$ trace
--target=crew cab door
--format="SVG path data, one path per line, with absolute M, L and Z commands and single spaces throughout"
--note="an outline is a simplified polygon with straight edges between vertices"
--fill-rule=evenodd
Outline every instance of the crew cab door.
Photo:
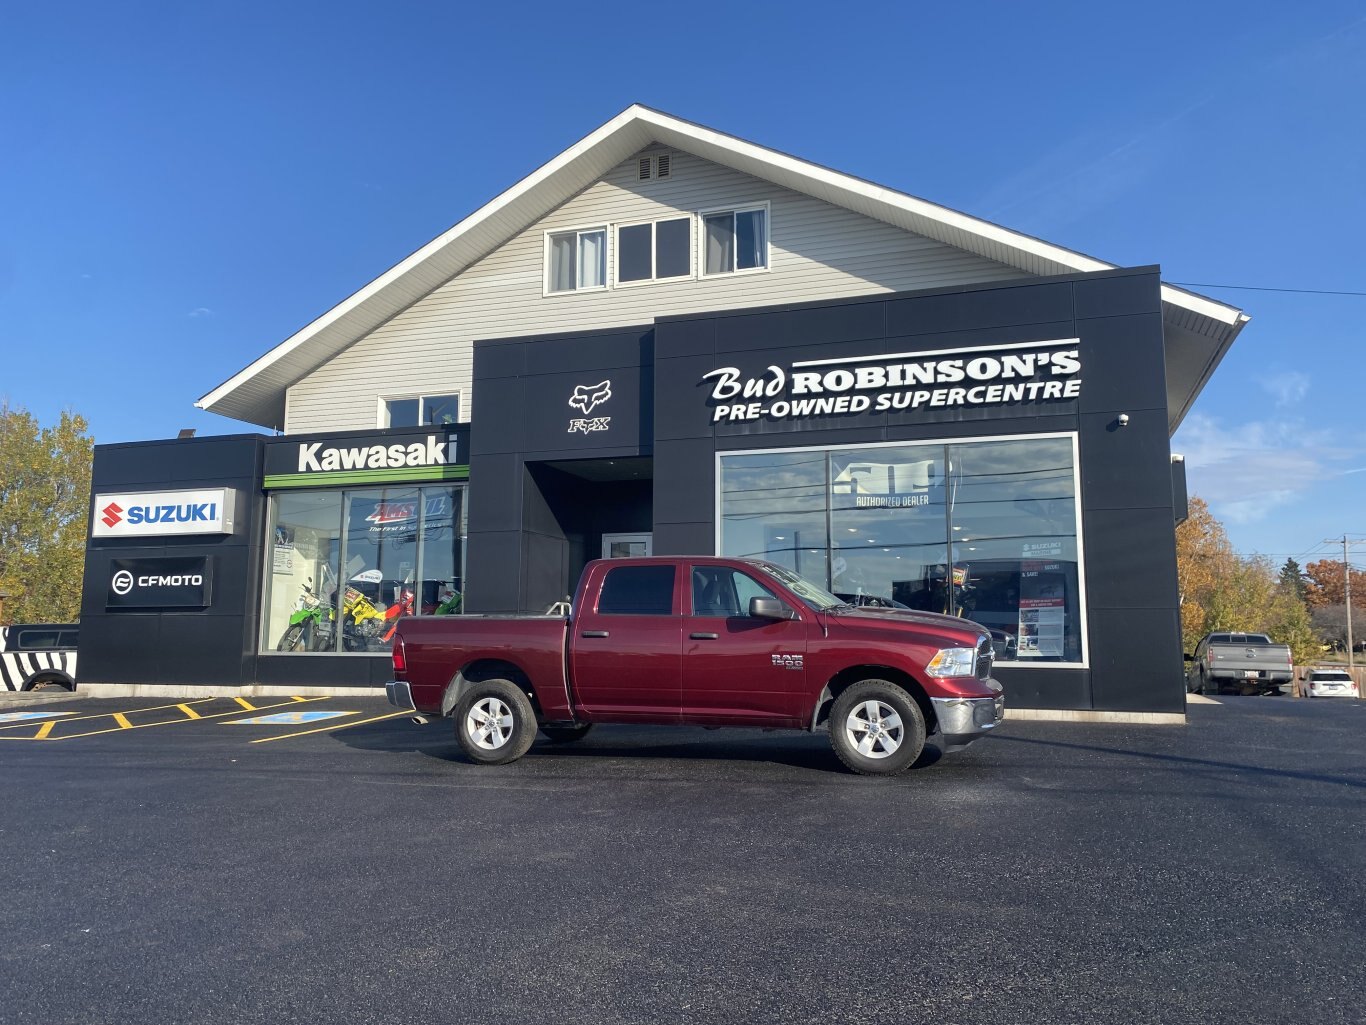
M 635 563 L 623 560 L 600 567 L 600 582 L 587 590 L 593 607 L 576 610 L 570 641 L 570 671 L 574 699 L 590 721 L 677 723 L 681 700 L 682 622 L 678 584 L 679 566 L 674 563 Z
M 749 616 L 751 597 L 781 598 L 790 608 L 792 604 L 748 572 L 722 564 L 690 564 L 683 632 L 682 714 L 685 721 L 711 724 L 792 725 L 802 716 L 806 690 L 805 657 L 809 624 L 800 619 L 778 620 Z M 798 606 L 795 611 L 810 618 L 811 614 Z

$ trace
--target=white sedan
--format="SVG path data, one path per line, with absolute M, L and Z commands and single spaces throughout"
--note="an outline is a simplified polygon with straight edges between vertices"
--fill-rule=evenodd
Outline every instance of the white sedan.
M 1348 697 L 1355 698 L 1359 696 L 1357 685 L 1345 669 L 1310 669 L 1303 678 L 1302 694 L 1307 697 Z

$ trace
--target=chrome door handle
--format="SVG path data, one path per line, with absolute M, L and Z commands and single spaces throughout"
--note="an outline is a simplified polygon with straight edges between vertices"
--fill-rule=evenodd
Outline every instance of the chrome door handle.
M 581 631 L 581 637 L 586 638 L 607 638 L 609 635 L 608 631 Z
M 695 632 L 690 634 L 690 639 L 697 640 L 716 640 L 720 636 L 716 633 L 706 632 Z

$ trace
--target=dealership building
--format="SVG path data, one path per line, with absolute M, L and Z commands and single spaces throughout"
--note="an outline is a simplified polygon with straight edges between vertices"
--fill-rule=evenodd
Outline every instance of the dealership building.
M 242 434 L 97 446 L 80 637 L 81 688 L 112 693 L 304 693 L 380 687 L 389 674 L 388 639 L 401 616 L 548 611 L 568 596 L 587 560 L 644 554 L 716 554 L 761 558 L 790 567 L 851 602 L 960 614 L 990 629 L 1011 708 L 1110 713 L 1116 718 L 1179 717 L 1184 707 L 1174 528 L 1186 513 L 1185 476 L 1169 440 L 1248 318 L 1238 309 L 1163 283 L 1157 267 L 1124 268 L 656 111 L 634 105 L 203 396 L 197 405 L 252 426 Z

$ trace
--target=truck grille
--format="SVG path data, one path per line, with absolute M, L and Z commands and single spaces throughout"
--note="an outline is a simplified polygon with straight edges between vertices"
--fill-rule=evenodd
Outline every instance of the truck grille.
M 990 677 L 995 656 L 995 652 L 989 637 L 980 638 L 977 648 L 976 677 L 984 681 Z

